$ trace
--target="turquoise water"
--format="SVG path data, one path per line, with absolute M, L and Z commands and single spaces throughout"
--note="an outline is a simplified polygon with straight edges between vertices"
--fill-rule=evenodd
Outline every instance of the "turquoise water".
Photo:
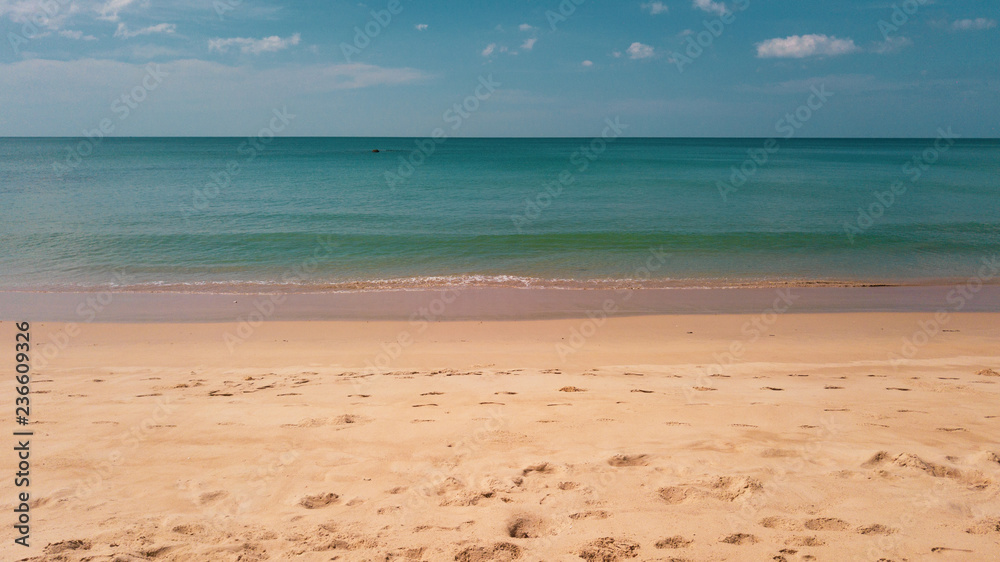
M 96 144 L 78 139 L 0 139 L 0 288 L 59 290 L 113 286 L 152 289 L 212 290 L 261 284 L 308 290 L 423 286 L 447 284 L 532 286 L 649 285 L 739 285 L 778 282 L 917 283 L 974 276 L 982 258 L 1000 253 L 1000 140 L 960 140 L 951 144 L 933 140 L 781 140 L 762 165 L 748 164 L 748 150 L 763 152 L 762 139 L 620 139 L 591 154 L 581 152 L 591 139 L 450 139 L 416 155 L 416 140 L 363 138 L 254 140 L 222 139 L 106 139 Z M 733 168 L 743 165 L 753 175 L 735 191 L 728 188 Z M 894 185 L 907 189 L 890 200 L 884 194 Z M 862 208 L 876 216 L 858 218 Z M 552 187 L 563 175 L 562 191 Z

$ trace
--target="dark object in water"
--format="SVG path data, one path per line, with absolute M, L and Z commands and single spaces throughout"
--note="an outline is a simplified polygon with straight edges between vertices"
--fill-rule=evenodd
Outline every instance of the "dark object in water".
M 378 149 L 373 149 L 372 152 L 374 153 L 378 153 L 381 151 Z

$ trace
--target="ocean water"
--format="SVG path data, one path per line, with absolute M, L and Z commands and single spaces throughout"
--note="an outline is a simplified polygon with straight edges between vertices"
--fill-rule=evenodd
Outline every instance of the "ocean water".
M 272 139 L 163 139 L 0 139 L 0 289 L 41 290 L 119 289 L 212 291 L 275 287 L 301 291 L 422 287 L 444 285 L 559 286 L 736 286 L 780 283 L 919 284 L 968 278 L 976 274 L 983 259 L 1000 254 L 1000 140 L 778 140 L 775 146 L 758 139 L 450 139 L 442 143 L 396 138 Z

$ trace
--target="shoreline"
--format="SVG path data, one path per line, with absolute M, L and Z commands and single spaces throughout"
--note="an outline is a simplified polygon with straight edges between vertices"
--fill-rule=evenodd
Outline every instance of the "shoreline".
M 952 285 L 833 287 L 708 288 L 578 289 L 527 288 L 456 288 L 315 293 L 202 293 L 144 292 L 54 292 L 0 291 L 0 320 L 18 321 L 113 322 L 197 322 L 365 320 L 457 321 L 462 320 L 519 320 L 700 314 L 757 314 L 771 310 L 793 313 L 905 312 L 976 312 L 989 313 L 1000 312 L 1000 286 L 972 282 L 976 279 Z
M 153 294 L 216 294 L 239 295 L 293 294 L 316 295 L 340 293 L 409 292 L 440 290 L 498 289 L 587 291 L 596 290 L 651 290 L 655 289 L 690 290 L 711 290 L 801 288 L 823 287 L 829 288 L 928 287 L 946 287 L 969 281 L 970 277 L 941 277 L 910 279 L 807 279 L 803 278 L 730 280 L 713 278 L 697 279 L 654 279 L 614 278 L 581 280 L 556 278 L 541 278 L 512 275 L 470 275 L 466 276 L 440 276 L 305 283 L 301 282 L 290 283 L 266 281 L 226 282 L 166 282 L 126 284 L 112 283 L 84 285 L 19 286 L 0 286 L 0 293 L 39 293 L 43 294 L 78 293 L 82 294 L 103 292 Z M 1000 279 L 995 275 L 982 276 L 982 272 L 972 277 L 980 280 L 981 284 L 1000 286 Z

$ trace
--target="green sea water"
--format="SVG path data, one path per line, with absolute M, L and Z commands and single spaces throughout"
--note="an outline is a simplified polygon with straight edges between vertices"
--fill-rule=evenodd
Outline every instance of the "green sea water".
M 748 139 L 450 139 L 441 143 L 402 138 L 160 139 L 11 139 L 0 139 L 0 289 L 69 290 L 104 288 L 210 291 L 251 286 L 303 290 L 377 289 L 456 285 L 547 286 L 729 286 L 792 282 L 925 283 L 974 276 L 983 260 L 1000 254 L 1000 141 L 939 139 L 888 140 Z

